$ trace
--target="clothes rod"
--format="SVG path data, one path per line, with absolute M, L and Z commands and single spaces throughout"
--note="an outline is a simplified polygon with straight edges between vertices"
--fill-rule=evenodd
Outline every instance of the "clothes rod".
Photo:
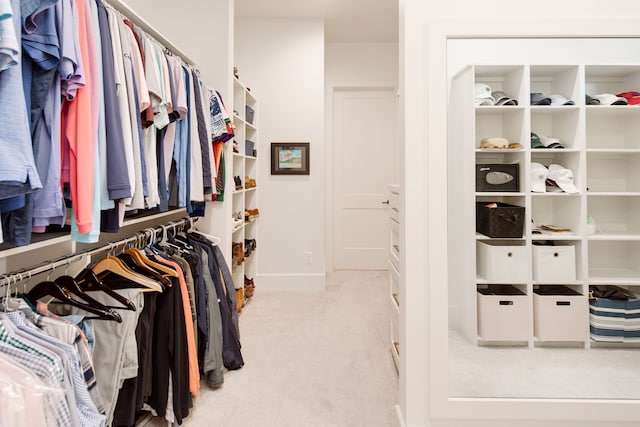
M 120 0 L 103 0 L 104 3 L 109 5 L 130 20 L 158 42 L 174 54 L 180 56 L 187 65 L 195 66 L 195 62 L 190 59 L 187 55 L 166 38 L 158 31 L 141 17 L 131 8 Z
M 131 243 L 138 242 L 149 232 L 156 236 L 160 233 L 166 233 L 166 229 L 174 229 L 188 224 L 191 229 L 197 218 L 191 217 L 187 217 L 167 224 L 141 230 L 130 237 L 112 242 L 96 248 L 73 254 L 68 255 L 53 261 L 46 262 L 34 267 L 6 274 L 0 277 L 0 288 L 13 285 L 37 275 L 65 266 L 78 261 L 85 257 L 90 257 L 100 253 L 111 251 L 117 248 Z

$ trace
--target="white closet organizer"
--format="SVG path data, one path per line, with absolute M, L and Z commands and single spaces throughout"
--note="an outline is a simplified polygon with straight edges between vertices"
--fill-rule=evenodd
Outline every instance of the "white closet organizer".
M 391 353 L 397 370 L 399 370 L 399 357 L 400 351 L 399 328 L 400 298 L 400 243 L 399 239 L 400 217 L 399 211 L 400 199 L 400 194 L 399 185 L 388 185 L 389 211 L 390 236 L 389 261 L 389 280 L 390 312 L 391 316 L 390 323 L 390 335 Z
M 589 285 L 615 285 L 635 291 L 640 290 L 640 105 L 586 105 L 585 95 L 613 94 L 640 89 L 640 65 L 606 65 L 572 64 L 563 65 L 517 64 L 513 65 L 473 65 L 457 74 L 452 81 L 450 103 L 450 141 L 464 141 L 464 148 L 451 164 L 457 172 L 449 175 L 449 191 L 457 198 L 449 206 L 461 219 L 450 223 L 450 233 L 461 237 L 450 246 L 452 262 L 461 263 L 463 268 L 451 268 L 452 323 L 477 344 L 508 343 L 527 345 L 568 345 L 588 347 L 607 344 L 590 335 Z M 475 232 L 476 202 L 499 202 L 524 207 L 524 222 L 521 237 L 494 238 Z M 519 185 L 516 191 L 476 192 L 474 164 L 517 164 Z M 532 192 L 531 162 L 545 165 L 558 164 L 572 171 L 577 192 Z M 519 102 L 517 106 L 474 106 L 474 83 L 488 84 L 492 91 L 502 91 Z M 575 105 L 530 105 L 531 92 L 559 94 L 574 101 Z M 502 137 L 523 147 L 513 149 L 480 149 L 481 140 L 488 137 Z M 530 133 L 559 139 L 564 148 L 531 148 Z M 570 228 L 570 233 L 537 233 L 534 224 Z M 596 222 L 595 230 L 587 222 L 588 215 Z M 625 346 L 630 340 L 625 339 L 615 344 Z M 554 246 L 539 246 L 543 241 Z M 471 254 L 462 260 L 459 254 Z
M 257 101 L 249 89 L 242 84 L 238 79 L 234 77 L 233 86 L 233 120 L 236 127 L 234 142 L 233 165 L 233 176 L 241 179 L 242 187 L 233 191 L 232 209 L 234 218 L 232 222 L 232 243 L 241 244 L 244 252 L 255 240 L 255 250 L 251 250 L 249 256 L 239 263 L 234 255 L 232 262 L 233 279 L 236 287 L 244 298 L 244 278 L 255 279 L 257 271 L 257 258 L 256 251 L 259 246 L 257 216 L 249 213 L 258 209 L 258 154 Z M 250 186 L 250 179 L 255 181 L 256 186 Z

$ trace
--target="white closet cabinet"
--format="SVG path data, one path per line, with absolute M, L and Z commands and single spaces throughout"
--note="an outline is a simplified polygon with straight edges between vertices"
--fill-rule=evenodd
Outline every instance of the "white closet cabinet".
M 390 347 L 392 356 L 397 370 L 399 370 L 400 340 L 399 336 L 400 288 L 401 279 L 400 281 L 400 243 L 399 239 L 400 219 L 400 213 L 399 209 L 400 201 L 400 192 L 399 185 L 388 185 L 390 243 L 389 254 L 389 280 L 390 324 Z
M 459 220 L 451 221 L 450 232 L 461 239 L 451 239 L 450 260 L 464 267 L 451 269 L 453 309 L 451 323 L 477 344 L 509 343 L 530 346 L 554 344 L 588 347 L 600 345 L 602 340 L 590 335 L 589 285 L 615 285 L 636 291 L 640 290 L 640 105 L 586 105 L 586 95 L 609 94 L 640 90 L 640 65 L 591 64 L 584 63 L 546 65 L 537 63 L 470 65 L 451 80 L 449 138 L 463 146 L 455 160 L 457 173 L 449 174 L 449 193 L 453 195 L 449 208 Z M 476 205 L 497 202 L 524 207 L 524 219 L 521 236 L 507 238 L 495 238 L 476 232 Z M 476 191 L 474 164 L 517 164 L 519 187 L 514 191 Z M 532 163 L 561 165 L 572 171 L 577 192 L 532 192 Z M 474 106 L 475 83 L 487 84 L 494 91 L 502 91 L 519 102 L 517 106 Z M 533 92 L 560 94 L 574 101 L 574 105 L 531 105 L 530 96 Z M 520 149 L 480 149 L 482 138 L 501 137 L 521 144 Z M 564 148 L 531 148 L 531 131 L 539 136 L 558 138 Z M 551 225 L 571 229 L 569 233 L 538 233 L 535 225 Z M 520 267 L 513 272 L 506 271 L 514 263 Z M 588 224 L 587 217 L 593 218 L 596 227 Z M 618 341 L 623 346 L 634 338 Z M 469 254 L 470 247 L 472 256 L 460 258 L 459 254 Z M 543 242 L 554 245 L 539 246 Z
M 257 126 L 258 104 L 250 89 L 245 86 L 235 77 L 233 83 L 233 121 L 236 127 L 235 136 L 233 142 L 233 177 L 239 177 L 241 181 L 241 187 L 237 188 L 234 183 L 232 201 L 232 244 L 241 244 L 243 253 L 249 253 L 240 263 L 232 250 L 232 272 L 235 285 L 244 300 L 244 280 L 245 276 L 250 279 L 255 278 L 257 271 L 257 256 L 254 250 L 246 250 L 255 242 L 256 251 L 259 245 L 258 236 L 258 215 L 252 214 L 258 207 L 258 189 L 257 185 L 258 169 L 258 130 Z M 254 180 L 255 185 L 251 187 L 250 180 Z

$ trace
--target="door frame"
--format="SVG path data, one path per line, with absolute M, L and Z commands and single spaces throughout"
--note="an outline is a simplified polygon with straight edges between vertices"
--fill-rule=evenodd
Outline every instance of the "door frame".
M 334 271 L 334 251 L 333 247 L 334 241 L 333 236 L 335 223 L 334 218 L 334 171 L 333 162 L 334 148 L 333 127 L 334 99 L 337 92 L 351 90 L 388 90 L 396 94 L 396 100 L 398 97 L 398 86 L 397 82 L 391 81 L 353 82 L 327 82 L 325 89 L 325 154 L 326 158 L 325 167 L 325 187 L 327 190 L 325 193 L 325 216 L 326 220 L 325 239 L 326 267 L 325 268 L 327 273 Z M 400 129 L 399 112 L 397 103 L 396 110 L 398 129 Z M 396 174 L 399 180 L 399 170 L 396 170 Z

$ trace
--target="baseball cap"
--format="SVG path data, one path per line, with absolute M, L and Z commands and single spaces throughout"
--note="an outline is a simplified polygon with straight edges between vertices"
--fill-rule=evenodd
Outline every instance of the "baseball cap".
M 562 95 L 558 94 L 552 94 L 548 96 L 551 100 L 551 105 L 557 106 L 558 105 L 575 105 L 575 102 L 566 98 Z
M 488 85 L 481 83 L 475 83 L 474 94 L 474 98 L 475 98 L 474 102 L 476 106 L 492 106 L 495 104 L 495 100 L 492 95 L 490 87 Z
M 578 190 L 575 186 L 573 181 L 574 179 L 572 171 L 560 165 L 556 164 L 550 164 L 548 170 L 548 180 L 552 181 L 563 191 L 567 193 L 578 193 Z
M 599 105 L 600 103 L 600 101 L 587 94 L 585 96 L 585 104 L 588 105 Z
M 601 105 L 627 105 L 628 103 L 624 97 L 620 97 L 612 94 L 600 94 L 596 95 L 593 95 L 593 98 L 599 101 Z
M 545 166 L 541 164 L 536 162 L 532 162 L 530 170 L 531 178 L 531 192 L 546 192 L 546 187 L 545 183 L 547 179 L 549 171 Z
M 544 144 L 541 142 L 540 137 L 536 134 L 532 132 L 531 133 L 531 148 L 545 148 Z
M 625 98 L 627 101 L 628 105 L 635 105 L 640 104 L 640 92 L 631 91 L 629 92 L 625 92 L 617 94 L 616 96 L 619 97 Z
M 540 141 L 544 148 L 554 149 L 555 148 L 566 148 L 561 144 L 559 139 L 554 137 L 539 137 Z
M 551 105 L 552 100 L 548 97 L 541 93 L 530 93 L 530 104 L 533 105 Z
M 505 94 L 505 92 L 501 91 L 496 91 L 492 92 L 492 97 L 493 97 L 495 101 L 495 105 L 499 106 L 502 105 L 512 105 L 516 106 L 518 105 L 518 101 L 517 100 L 512 98 Z

